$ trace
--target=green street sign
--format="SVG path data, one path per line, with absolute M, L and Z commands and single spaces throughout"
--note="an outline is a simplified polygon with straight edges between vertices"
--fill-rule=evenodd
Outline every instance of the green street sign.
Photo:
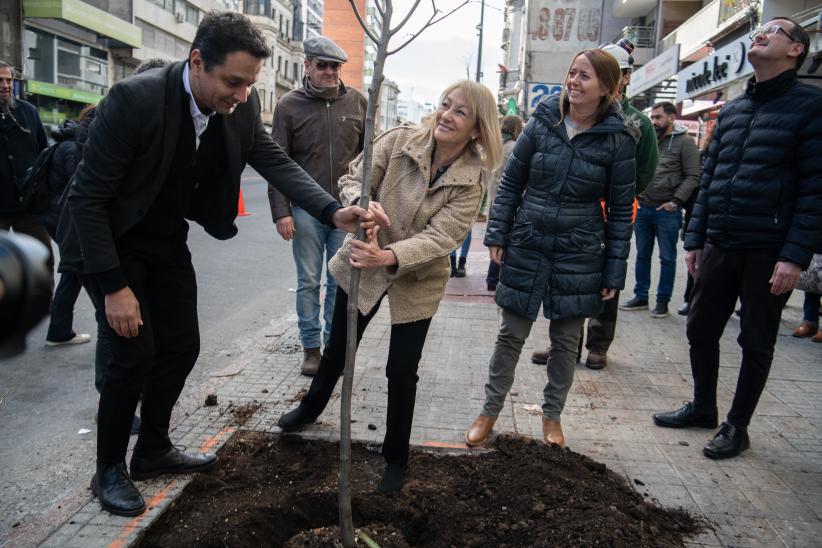
M 142 33 L 140 28 L 104 11 L 79 0 L 24 0 L 23 5 L 24 16 L 28 18 L 52 18 L 65 20 L 87 29 L 94 31 L 104 36 L 112 38 L 136 48 L 140 48 Z
M 28 80 L 27 85 L 29 93 L 53 97 L 82 103 L 93 104 L 97 104 L 104 97 L 101 95 L 54 84 L 32 80 Z
M 506 115 L 518 115 L 518 110 L 516 100 L 514 97 L 509 97 L 507 100 L 506 111 Z

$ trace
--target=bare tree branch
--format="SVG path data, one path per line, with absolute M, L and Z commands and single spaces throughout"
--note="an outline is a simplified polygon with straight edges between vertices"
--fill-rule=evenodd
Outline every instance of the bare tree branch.
M 363 30 L 368 37 L 375 43 L 379 43 L 379 39 L 370 28 L 363 19 L 354 0 L 349 0 L 349 2 L 352 7 L 358 21 Z
M 374 0 L 374 2 L 378 11 L 384 20 L 385 12 L 385 11 L 382 5 L 381 0 Z
M 389 30 L 389 36 L 393 36 L 405 25 L 416 10 L 421 0 L 415 0 L 413 5 L 408 12 L 404 19 L 394 28 Z
M 465 0 L 457 7 L 437 18 L 439 11 L 436 7 L 434 0 L 431 1 L 434 9 L 434 12 L 427 22 L 415 33 L 411 34 L 408 40 L 398 47 L 387 52 L 387 55 L 392 55 L 398 52 L 404 48 L 417 38 L 423 31 L 441 21 L 457 11 L 469 3 L 470 0 Z

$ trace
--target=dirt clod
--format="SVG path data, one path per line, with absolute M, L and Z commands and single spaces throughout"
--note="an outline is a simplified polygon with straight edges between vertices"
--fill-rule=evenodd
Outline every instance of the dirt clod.
M 215 394 L 208 394 L 206 397 L 205 402 L 205 406 L 216 406 L 218 402 L 217 395 Z

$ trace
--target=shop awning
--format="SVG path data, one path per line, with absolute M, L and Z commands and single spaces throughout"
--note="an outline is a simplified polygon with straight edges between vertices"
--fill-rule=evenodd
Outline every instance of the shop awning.
M 24 17 L 29 18 L 44 18 L 61 19 L 115 40 L 127 46 L 138 48 L 142 46 L 141 40 L 142 32 L 140 28 L 117 17 L 79 0 L 23 0 Z
M 49 83 L 32 80 L 27 80 L 27 87 L 29 93 L 41 95 L 83 103 L 92 104 L 97 104 L 103 97 L 102 95 Z

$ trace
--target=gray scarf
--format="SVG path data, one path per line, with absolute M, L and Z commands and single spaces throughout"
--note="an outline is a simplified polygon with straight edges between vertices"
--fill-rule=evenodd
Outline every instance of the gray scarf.
M 326 87 L 317 86 L 310 80 L 308 76 L 303 76 L 303 86 L 310 95 L 326 100 L 331 101 L 335 100 L 339 97 L 342 84 L 340 86 Z

